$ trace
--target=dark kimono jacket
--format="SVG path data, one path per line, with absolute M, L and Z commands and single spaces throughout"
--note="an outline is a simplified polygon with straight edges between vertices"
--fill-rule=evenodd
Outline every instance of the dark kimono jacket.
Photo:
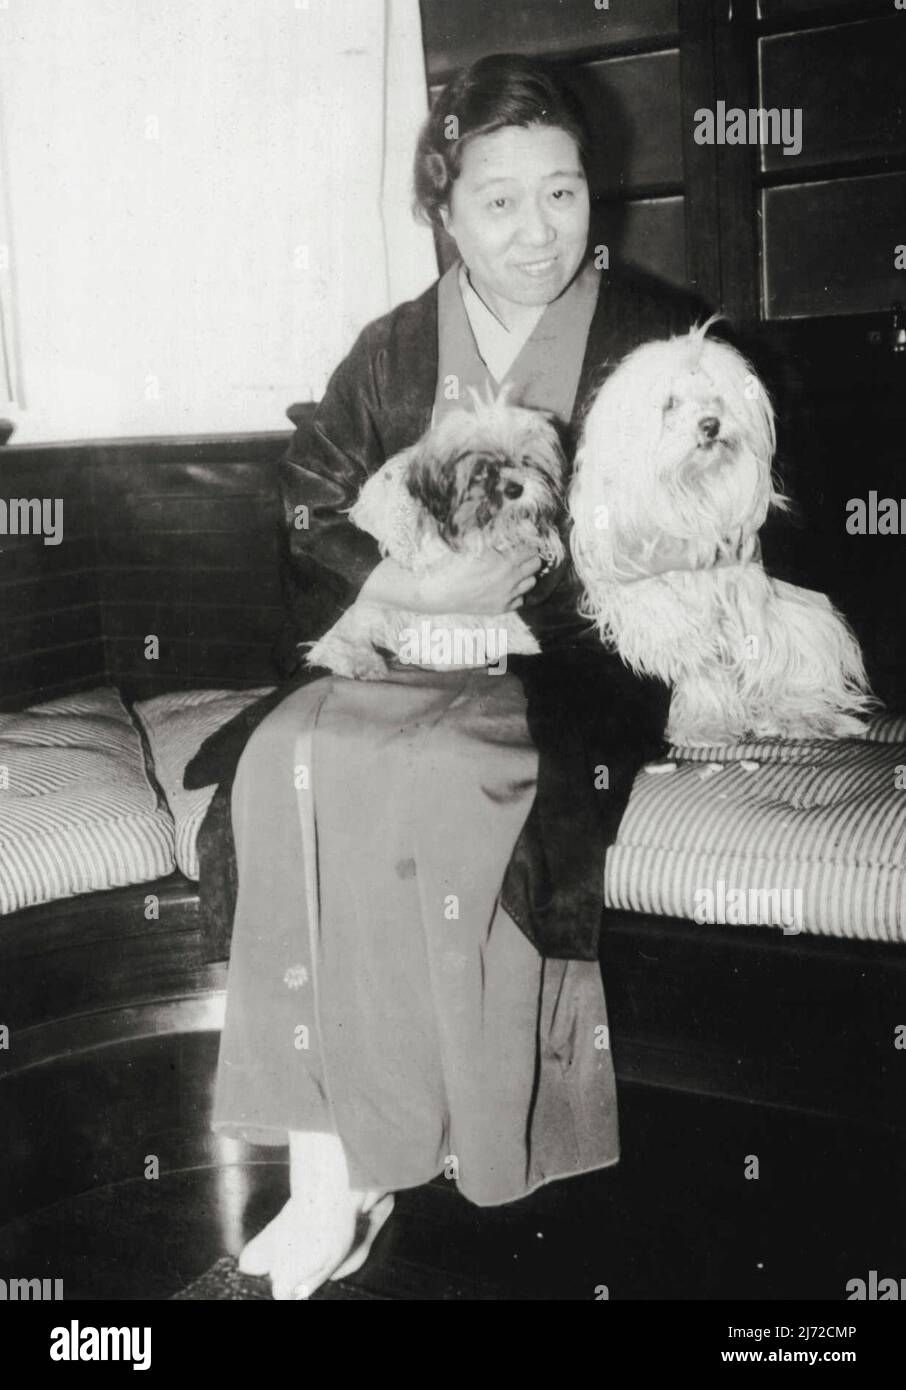
M 351 524 L 346 516 L 365 479 L 393 455 L 414 443 L 430 425 L 438 367 L 437 284 L 366 327 L 333 375 L 318 408 L 300 423 L 281 464 L 280 484 L 285 518 L 283 580 L 287 619 L 280 645 L 281 666 L 291 677 L 274 694 L 248 708 L 206 741 L 185 772 L 186 787 L 220 784 L 199 836 L 202 905 L 211 959 L 227 955 L 236 885 L 229 802 L 233 774 L 248 735 L 288 692 L 323 673 L 300 666 L 296 643 L 316 639 L 345 611 L 380 558 L 377 541 Z M 604 648 L 592 628 L 578 616 L 579 587 L 568 560 L 529 592 L 520 613 L 539 639 L 542 655 L 508 659 L 526 689 L 528 726 L 540 755 L 536 797 L 507 869 L 501 895 L 503 905 L 542 954 L 559 958 L 596 959 L 601 928 L 605 853 L 613 841 L 638 768 L 661 751 L 670 693 L 660 683 L 638 679 Z M 691 297 L 645 277 L 605 272 L 588 336 L 571 428 L 574 443 L 588 397 L 625 354 L 646 340 L 684 332 L 707 311 Z M 298 505 L 308 507 L 307 526 L 297 529 L 292 523 Z

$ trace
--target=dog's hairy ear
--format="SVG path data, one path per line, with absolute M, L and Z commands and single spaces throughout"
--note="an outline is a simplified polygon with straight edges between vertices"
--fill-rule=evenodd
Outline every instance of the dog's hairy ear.
M 432 520 L 438 532 L 444 533 L 454 508 L 457 480 L 455 468 L 444 467 L 442 460 L 428 442 L 424 441 L 413 448 L 405 474 L 405 483 L 407 490 L 426 516 Z
M 532 412 L 536 418 L 533 431 L 539 442 L 541 455 L 552 475 L 560 478 L 561 484 L 565 484 L 569 470 L 568 460 L 574 455 L 576 442 L 570 427 L 555 412 L 537 409 Z

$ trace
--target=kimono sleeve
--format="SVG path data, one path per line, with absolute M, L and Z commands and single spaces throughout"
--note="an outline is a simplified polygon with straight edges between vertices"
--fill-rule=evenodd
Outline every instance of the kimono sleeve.
M 374 368 L 374 348 L 367 328 L 329 380 L 323 399 L 307 419 L 301 420 L 280 465 L 280 487 L 283 515 L 281 575 L 288 622 L 281 642 L 283 665 L 291 670 L 294 662 L 285 660 L 288 648 L 298 642 L 315 640 L 345 611 L 381 558 L 376 539 L 352 525 L 348 515 L 365 480 L 385 462 L 384 446 L 376 422 L 380 410 Z

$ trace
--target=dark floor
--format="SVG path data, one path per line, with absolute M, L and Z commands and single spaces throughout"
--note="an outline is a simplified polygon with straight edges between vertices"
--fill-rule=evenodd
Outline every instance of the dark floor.
M 344 1286 L 327 1286 L 316 1297 L 339 1299 L 596 1299 L 605 1285 L 611 1299 L 843 1299 L 846 1282 L 874 1270 L 899 1277 L 906 1269 L 906 1187 L 897 1135 L 779 1111 L 623 1084 L 621 1091 L 623 1158 L 617 1168 L 548 1187 L 526 1201 L 496 1210 L 474 1208 L 445 1179 L 399 1194 L 396 1211 L 364 1269 Z M 166 1299 L 241 1244 L 277 1210 L 287 1194 L 283 1150 L 236 1150 L 236 1162 L 222 1164 L 207 1129 L 207 1106 L 218 1040 L 214 1033 L 171 1035 L 101 1049 L 8 1078 L 0 1087 L 5 1133 L 0 1192 L 6 1194 L 0 1234 L 0 1272 L 5 1276 L 62 1278 L 67 1299 Z M 159 1158 L 160 1178 L 143 1176 L 150 1155 Z M 745 1179 L 747 1156 L 757 1157 L 760 1177 Z

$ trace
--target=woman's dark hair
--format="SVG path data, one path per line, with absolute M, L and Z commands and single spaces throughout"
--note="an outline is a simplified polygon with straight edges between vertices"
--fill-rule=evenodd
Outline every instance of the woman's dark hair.
M 576 143 L 583 168 L 587 168 L 590 133 L 585 113 L 577 97 L 557 71 L 543 60 L 511 54 L 495 54 L 479 60 L 452 79 L 437 96 L 417 142 L 414 171 L 415 213 L 436 226 L 441 226 L 440 210 L 448 204 L 453 184 L 459 176 L 464 149 L 470 139 L 511 126 L 526 128 L 537 124 L 563 129 Z

